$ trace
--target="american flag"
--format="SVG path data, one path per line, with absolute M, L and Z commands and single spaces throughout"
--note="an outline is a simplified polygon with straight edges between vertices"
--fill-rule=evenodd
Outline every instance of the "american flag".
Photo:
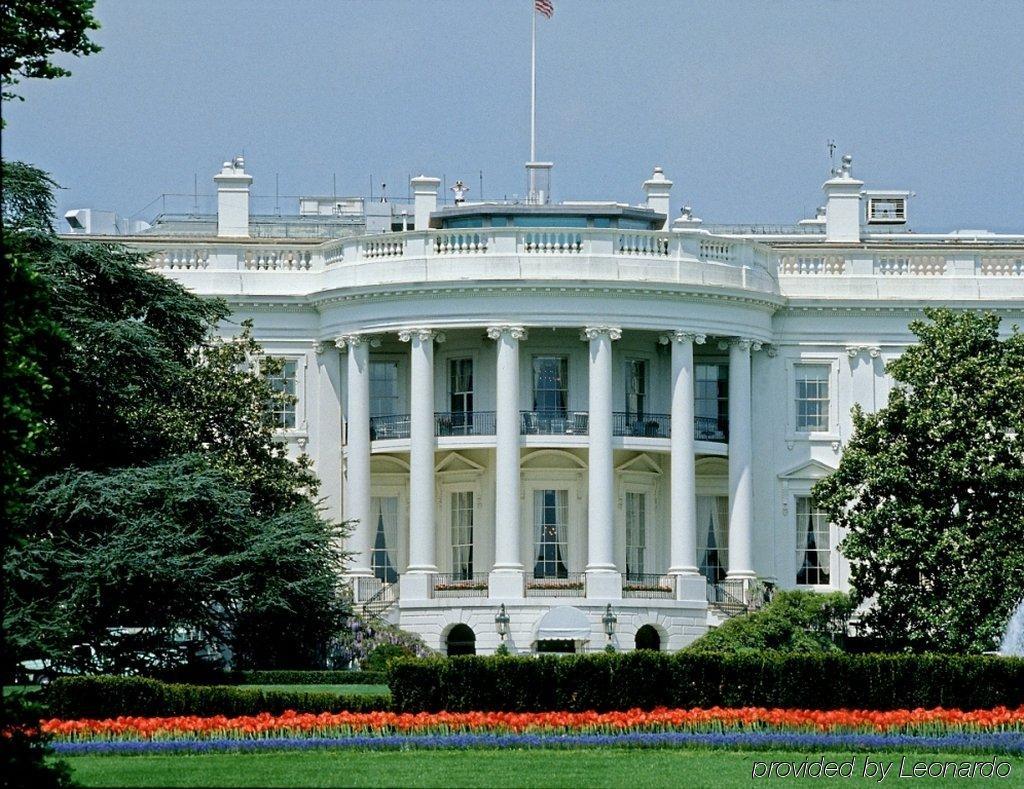
M 549 0 L 534 0 L 535 11 L 540 13 L 549 19 L 553 16 L 554 10 L 553 3 Z

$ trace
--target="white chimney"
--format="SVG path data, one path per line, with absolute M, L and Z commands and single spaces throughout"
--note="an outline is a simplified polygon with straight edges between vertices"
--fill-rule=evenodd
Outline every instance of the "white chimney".
M 863 182 L 852 178 L 852 156 L 844 155 L 840 169 L 822 186 L 827 200 L 825 218 L 826 242 L 858 242 L 860 238 L 860 194 Z
M 643 189 L 646 196 L 646 207 L 662 214 L 665 218 L 661 229 L 666 230 L 670 227 L 670 193 L 673 183 L 665 177 L 663 170 L 660 166 L 656 166 L 651 177 L 643 183 Z
M 249 237 L 249 187 L 254 178 L 244 172 L 244 157 L 236 156 L 232 161 L 223 163 L 221 172 L 214 177 L 218 193 L 218 237 Z
M 440 183 L 440 179 L 423 175 L 411 179 L 414 197 L 414 229 L 418 231 L 429 229 L 430 214 L 437 210 L 438 191 Z

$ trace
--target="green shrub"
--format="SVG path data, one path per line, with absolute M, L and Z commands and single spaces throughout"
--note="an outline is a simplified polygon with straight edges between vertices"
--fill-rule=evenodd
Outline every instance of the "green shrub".
M 995 657 L 940 655 L 851 655 L 844 653 L 708 653 L 684 651 L 675 654 L 639 651 L 622 654 L 524 657 L 466 657 L 394 660 L 389 666 L 388 677 L 394 708 L 399 711 L 479 711 L 617 710 L 660 707 L 762 706 L 828 710 L 841 708 L 882 709 L 937 707 L 971 709 L 1024 705 L 1024 660 Z
M 748 615 L 729 619 L 694 642 L 687 649 L 691 651 L 710 652 L 750 652 L 759 653 L 765 650 L 789 652 L 825 652 L 838 651 L 844 641 L 846 626 L 853 609 L 848 595 L 838 592 L 827 594 L 803 591 L 778 591 L 767 606 Z
M 362 664 L 363 670 L 373 672 L 385 672 L 389 661 L 393 659 L 415 657 L 414 651 L 405 645 L 393 643 L 380 643 L 367 655 Z
M 345 696 L 332 693 L 287 692 L 251 690 L 227 686 L 208 686 L 165 683 L 158 680 L 134 677 L 100 677 L 84 676 L 59 678 L 46 688 L 43 698 L 48 714 L 62 719 L 85 718 L 105 718 L 126 715 L 138 716 L 219 715 L 252 715 L 265 712 L 277 715 L 287 710 L 302 712 L 374 711 L 390 708 L 390 699 L 370 696 Z
M 247 671 L 237 672 L 232 676 L 238 680 L 239 684 L 270 685 L 377 685 L 386 683 L 386 674 L 382 671 L 327 670 L 317 671 L 293 670 L 274 670 L 270 671 Z

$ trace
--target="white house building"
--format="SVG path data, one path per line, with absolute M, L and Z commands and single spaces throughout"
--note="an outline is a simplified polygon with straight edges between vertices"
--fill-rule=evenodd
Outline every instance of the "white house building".
M 752 603 L 764 587 L 845 590 L 849 569 L 836 549 L 841 537 L 808 497 L 814 482 L 835 469 L 851 430 L 850 409 L 856 402 L 870 413 L 885 404 L 891 383 L 883 367 L 913 340 L 907 326 L 928 304 L 994 311 L 1008 324 L 1024 322 L 1024 236 L 975 231 L 923 234 L 908 230 L 908 191 L 865 191 L 847 157 L 824 185 L 825 204 L 816 217 L 789 227 L 707 226 L 685 209 L 673 222 L 669 206 L 672 183 L 658 167 L 643 185 L 644 203 L 548 202 L 550 164 L 530 164 L 535 190 L 525 202 L 466 202 L 438 204 L 439 178 L 412 178 L 412 200 L 371 202 L 357 198 L 304 198 L 298 216 L 258 216 L 249 211 L 250 177 L 238 157 L 217 174 L 217 216 L 160 216 L 151 227 L 133 225 L 116 239 L 152 253 L 152 267 L 197 293 L 229 299 L 238 318 L 251 318 L 262 346 L 287 363 L 278 384 L 296 395 L 296 405 L 277 414 L 283 440 L 315 461 L 329 518 L 353 520 L 350 571 L 357 603 L 415 633 L 439 651 L 492 653 L 502 641 L 517 652 L 683 647 L 736 607 Z M 71 212 L 73 230 L 91 227 L 88 211 Z

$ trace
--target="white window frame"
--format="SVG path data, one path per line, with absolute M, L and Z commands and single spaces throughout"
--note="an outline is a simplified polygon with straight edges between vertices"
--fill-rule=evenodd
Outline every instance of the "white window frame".
M 828 568 L 829 580 L 828 584 L 816 583 L 799 583 L 798 576 L 801 564 L 801 559 L 804 549 L 800 543 L 802 531 L 806 528 L 806 524 L 801 522 L 801 514 L 799 510 L 799 501 L 806 501 L 813 507 L 813 499 L 809 489 L 806 493 L 792 494 L 792 514 L 791 521 L 794 549 L 794 572 L 793 577 L 795 586 L 802 589 L 831 590 L 838 588 L 837 582 L 839 566 L 837 555 L 837 529 L 834 523 L 828 522 L 827 529 L 829 544 L 828 553 Z M 817 548 L 820 557 L 822 549 Z
M 291 427 L 274 427 L 275 434 L 288 438 L 297 437 L 307 437 L 308 431 L 306 412 L 306 402 L 308 359 L 306 355 L 301 353 L 279 353 L 264 349 L 266 358 L 272 358 L 284 362 L 295 362 L 295 393 L 296 401 L 294 405 L 295 417 L 295 425 Z M 257 367 L 257 371 L 261 375 L 263 374 Z
M 629 503 L 630 497 L 638 497 L 643 503 L 642 521 L 638 524 L 643 537 L 640 556 L 641 569 L 639 574 L 653 574 L 652 558 L 653 560 L 652 541 L 654 536 L 652 527 L 655 501 L 654 490 L 647 486 L 637 485 L 625 485 L 623 491 L 623 503 L 622 507 L 623 515 L 624 553 L 622 568 L 624 573 L 627 571 L 631 547 L 629 542 L 630 532 Z
M 797 498 L 810 497 L 815 483 L 835 469 L 813 461 L 793 471 L 781 474 L 784 538 L 779 544 L 776 559 L 779 564 L 780 578 L 790 578 L 794 588 L 824 591 L 848 590 L 849 569 L 839 550 L 839 546 L 844 536 L 843 531 L 833 523 L 830 523 L 830 583 L 826 585 L 796 585 L 796 578 L 799 568 L 796 564 L 797 546 Z
M 401 359 L 389 354 L 370 354 L 367 369 L 370 410 L 370 417 L 387 415 L 373 414 L 373 405 L 374 399 L 372 369 L 373 365 L 382 363 L 393 364 L 396 370 L 396 387 L 394 415 L 401 415 L 409 412 L 408 399 L 404 397 L 403 374 L 403 364 Z M 403 401 L 406 405 L 403 410 Z
M 786 424 L 787 441 L 797 440 L 831 442 L 840 441 L 839 424 L 839 379 L 840 359 L 834 354 L 801 354 L 786 359 L 787 385 Z M 827 430 L 819 431 L 796 430 L 797 399 L 797 368 L 814 365 L 828 367 L 829 399 L 828 413 L 829 425 Z

